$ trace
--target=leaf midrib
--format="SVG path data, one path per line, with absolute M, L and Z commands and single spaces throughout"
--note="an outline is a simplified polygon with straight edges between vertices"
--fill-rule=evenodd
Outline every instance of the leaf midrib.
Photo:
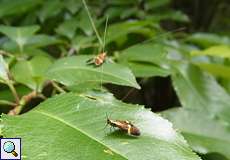
M 36 112 L 40 114 L 44 115 L 52 119 L 59 121 L 59 122 L 64 124 L 65 125 L 75 130 L 77 130 L 91 139 L 92 139 L 97 142 L 113 151 L 115 153 L 119 155 L 128 160 L 128 158 L 123 155 L 118 151 L 113 148 L 112 148 L 109 146 L 99 141 L 95 138 L 88 134 L 82 130 L 67 122 L 65 120 L 51 114 L 47 112 L 42 111 L 44 110 L 38 109 L 40 110 L 34 110 L 34 112 Z

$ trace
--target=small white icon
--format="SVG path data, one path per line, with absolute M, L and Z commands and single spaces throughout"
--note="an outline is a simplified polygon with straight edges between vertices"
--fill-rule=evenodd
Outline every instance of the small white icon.
M 5 152 L 10 153 L 12 153 L 16 158 L 18 156 L 17 152 L 15 150 L 15 146 L 13 142 L 9 141 L 8 141 L 4 143 L 3 148 Z
M 21 160 L 21 139 L 19 138 L 1 138 L 1 155 L 0 160 Z

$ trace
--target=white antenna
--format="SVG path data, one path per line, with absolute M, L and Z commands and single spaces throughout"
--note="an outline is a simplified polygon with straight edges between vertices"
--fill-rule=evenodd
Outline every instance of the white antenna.
M 105 28 L 104 33 L 103 41 L 103 45 L 102 50 L 104 54 L 105 51 L 106 37 L 107 30 L 108 20 L 108 16 L 106 16 Z M 103 88 L 102 83 L 102 79 L 103 67 L 103 63 L 101 66 L 101 73 L 100 82 L 101 90 L 102 92 L 102 86 Z

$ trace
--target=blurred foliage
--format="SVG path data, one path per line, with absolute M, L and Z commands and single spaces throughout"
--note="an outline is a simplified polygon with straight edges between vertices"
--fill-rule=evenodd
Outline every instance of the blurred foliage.
M 127 102 L 143 104 L 153 111 L 157 111 L 172 122 L 175 128 L 179 129 L 193 150 L 200 155 L 202 159 L 210 160 L 214 159 L 223 160 L 230 159 L 230 151 L 229 147 L 230 141 L 230 80 L 230 23 L 229 14 L 230 3 L 226 0 L 186 0 L 103 0 L 87 1 L 88 12 L 81 0 L 54 0 L 50 1 L 40 0 L 0 0 L 0 111 L 5 114 L 17 115 L 28 111 L 28 117 L 18 116 L 21 122 L 28 118 L 28 126 L 24 126 L 18 123 L 16 118 L 3 115 L 3 121 L 4 125 L 1 132 L 5 136 L 15 136 L 14 126 L 18 128 L 23 138 L 27 134 L 26 130 L 30 128 L 32 135 L 28 139 L 45 130 L 52 140 L 55 136 L 55 131 L 47 130 L 43 127 L 45 122 L 37 123 L 41 115 L 36 115 L 37 104 L 45 100 L 43 107 L 57 94 L 62 93 L 59 97 L 64 102 L 60 106 L 69 101 L 65 99 L 65 92 L 72 92 L 80 99 L 99 92 L 105 96 L 112 92 L 114 96 Z M 85 127 L 81 130 L 81 126 L 64 116 L 62 121 L 76 127 L 79 132 L 84 132 L 92 136 L 89 142 L 94 140 L 99 141 L 104 145 L 104 141 Z M 49 112 L 45 108 L 45 114 L 55 118 L 55 114 L 68 113 L 74 109 L 73 105 L 85 106 L 85 100 L 80 100 L 71 104 L 70 110 L 62 108 L 57 112 Z M 101 52 L 107 52 L 105 63 L 98 67 L 93 64 L 87 64 L 88 59 L 92 59 Z M 103 116 L 106 112 L 99 111 L 97 115 L 91 114 L 86 118 L 79 119 L 79 123 L 94 124 L 94 117 Z M 186 147 L 185 159 L 200 159 Z M 123 118 L 129 119 L 128 110 L 124 109 Z M 176 148 L 179 157 L 184 157 L 180 147 Z M 174 148 L 167 144 L 162 146 L 166 147 L 165 153 Z M 171 156 L 159 154 L 158 159 L 165 159 Z M 128 157 L 119 152 L 117 157 L 123 159 Z M 153 133 L 153 142 L 159 144 Z M 56 130 L 62 130 L 62 126 L 58 124 Z M 157 148 L 149 156 L 157 154 Z M 54 108 L 60 103 L 50 104 Z M 100 98 L 94 105 L 100 105 Z M 88 113 L 80 111 L 83 117 Z M 135 107 L 129 112 L 137 112 Z M 108 144 L 109 149 L 118 149 L 112 147 Z M 35 126 L 41 126 L 37 131 Z M 33 152 L 34 155 L 42 150 Z M 154 125 L 153 121 L 147 125 Z M 63 118 L 57 115 L 56 119 Z M 30 110 L 35 107 L 35 112 Z M 131 152 L 136 149 L 131 147 Z M 144 140 L 140 144 L 145 145 Z M 148 159 L 147 156 L 140 159 Z M 125 108 L 129 105 L 124 103 Z M 183 141 L 182 146 L 187 144 Z M 83 133 L 79 133 L 80 138 Z

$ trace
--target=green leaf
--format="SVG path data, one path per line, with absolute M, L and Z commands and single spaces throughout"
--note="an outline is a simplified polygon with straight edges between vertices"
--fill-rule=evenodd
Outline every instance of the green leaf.
M 218 77 L 227 78 L 225 79 L 230 79 L 230 66 L 218 64 L 210 63 L 195 63 L 195 65 L 199 66 L 201 69 L 206 71 Z
M 126 67 L 115 63 L 105 63 L 101 66 L 100 67 L 96 67 L 92 65 L 87 64 L 87 60 L 94 57 L 90 56 L 85 56 L 81 55 L 83 56 L 74 56 L 66 58 L 61 59 L 55 62 L 47 72 L 47 76 L 51 79 L 55 80 L 63 84 L 68 86 L 75 85 L 79 83 L 87 82 L 110 83 L 121 85 L 124 85 L 134 87 L 138 89 L 140 89 L 140 87 L 137 83 L 134 76 L 130 70 Z
M 78 15 L 78 20 L 79 18 L 78 23 L 78 27 L 83 30 L 85 34 L 89 36 L 93 34 L 93 29 L 89 18 L 85 9 L 81 11 Z
M 53 36 L 51 36 L 43 34 L 41 34 L 32 36 L 31 37 L 27 43 L 26 46 L 38 48 L 39 47 L 43 47 L 56 44 L 61 43 L 62 43 L 62 41 Z
M 171 20 L 181 22 L 189 22 L 189 19 L 187 15 L 180 11 L 168 10 L 170 11 L 166 11 L 162 13 L 163 12 L 157 13 L 156 13 L 153 15 L 146 16 L 146 17 L 149 21 L 150 19 L 156 22 L 156 21 L 160 21 L 159 22 L 163 20 Z
M 73 18 L 66 20 L 57 27 L 55 31 L 59 34 L 67 37 L 70 39 L 72 39 L 75 35 L 76 30 L 78 26 L 77 26 L 79 22 L 77 18 L 73 17 Z
M 118 60 L 123 61 L 121 60 L 133 61 L 142 62 L 154 63 L 159 63 L 163 60 L 166 60 L 166 51 L 163 45 L 159 44 L 155 44 L 149 43 L 150 44 L 145 44 L 135 45 L 128 48 L 122 51 L 120 55 Z
M 230 125 L 230 106 L 229 101 L 230 103 L 230 97 L 226 92 L 216 81 L 213 77 L 207 74 L 202 72 L 199 68 L 185 63 L 176 65 L 178 73 L 172 76 L 173 84 L 182 105 L 183 106 L 187 108 L 201 111 L 205 113 L 210 117 L 214 118 L 219 119 L 220 123 L 224 122 Z
M 196 33 L 186 38 L 187 43 L 188 42 L 191 42 L 192 43 L 200 46 L 206 48 L 204 47 L 209 47 L 215 45 L 230 45 L 230 38 L 226 36 L 220 36 L 216 34 L 208 33 Z
M 147 10 L 154 9 L 164 6 L 168 5 L 170 2 L 170 0 L 155 0 L 153 1 L 146 1 L 146 8 Z
M 106 42 L 107 44 L 120 38 L 126 36 L 130 33 L 139 33 L 143 31 L 144 33 L 145 29 L 144 28 L 148 25 L 153 24 L 153 22 L 151 21 L 128 21 L 126 22 L 118 23 L 110 25 L 109 25 L 107 33 Z M 148 37 L 151 33 L 153 32 L 149 33 L 148 32 Z
M 170 122 L 155 114 L 137 105 L 129 105 L 116 100 L 109 94 L 99 94 L 93 93 L 90 95 L 84 95 L 78 96 L 72 93 L 56 96 L 48 100 L 41 104 L 35 109 L 27 113 L 20 116 L 12 116 L 2 115 L 3 126 L 2 131 L 4 137 L 21 137 L 23 142 L 22 153 L 23 159 L 52 159 L 61 160 L 65 159 L 72 160 L 91 159 L 116 160 L 120 159 L 145 160 L 153 159 L 162 160 L 199 160 L 199 157 L 192 152 L 181 135 L 174 130 Z M 111 131 L 109 128 L 105 128 L 106 120 L 105 113 L 112 114 L 111 119 L 131 120 L 141 131 L 141 135 L 137 137 L 130 136 L 123 132 L 118 130 Z
M 0 92 L 0 99 L 3 100 L 3 99 L 9 101 L 14 101 L 15 99 L 15 98 L 12 94 L 12 92 L 8 89 L 10 88 L 5 88 L 7 89 L 1 89 Z M 21 97 L 25 95 L 30 93 L 31 91 L 31 90 L 23 85 L 18 85 L 14 86 L 20 98 Z
M 41 22 L 43 22 L 47 19 L 51 17 L 55 16 L 59 13 L 60 13 L 64 6 L 64 4 L 59 0 L 53 0 L 51 1 L 46 1 L 43 3 L 43 7 L 41 9 L 38 13 L 38 16 Z
M 200 55 L 206 55 L 218 57 L 225 58 L 230 58 L 230 46 L 222 45 L 218 45 L 220 46 L 213 46 L 206 49 L 202 51 L 193 51 L 192 50 L 191 55 L 195 56 Z
M 11 71 L 15 80 L 20 83 L 21 83 L 34 90 L 41 91 L 42 89 L 43 84 L 46 79 L 44 75 L 47 69 L 51 64 L 52 62 L 48 57 L 42 56 L 35 56 L 35 57 L 30 60 L 31 61 L 23 60 L 19 61 L 12 67 Z
M 65 1 L 63 5 L 65 5 L 65 8 L 69 10 L 73 15 L 78 11 L 79 11 L 79 10 L 82 6 L 82 1 L 80 0 L 67 0 L 69 1 Z
M 216 119 L 209 117 L 206 112 L 203 112 L 190 109 L 182 108 L 176 108 L 178 109 L 173 109 L 163 112 L 164 117 L 168 118 L 169 120 L 173 122 L 174 125 L 182 131 L 182 133 L 190 145 L 192 146 L 193 150 L 201 154 L 215 153 L 219 153 L 225 156 L 227 158 L 225 159 L 230 159 L 230 147 L 226 147 L 230 145 L 230 133 L 229 128 L 223 124 L 219 123 Z
M 174 87 L 182 105 L 184 108 L 179 110 L 166 112 L 166 117 L 173 121 L 175 125 L 179 128 L 188 140 L 194 150 L 202 154 L 214 152 L 218 152 L 225 155 L 225 156 L 229 157 L 229 149 L 224 146 L 229 146 L 229 142 L 230 110 L 230 103 L 229 105 L 230 97 L 226 92 L 216 81 L 213 77 L 201 71 L 199 68 L 189 64 L 183 63 L 177 64 L 173 63 L 176 68 L 178 73 L 173 75 L 172 78 Z
M 22 14 L 30 10 L 36 6 L 42 3 L 43 0 L 15 0 L 13 1 L 3 0 L 1 1 L 0 2 L 0 16 L 1 18 L 5 16 L 20 14 Z
M 166 61 L 166 51 L 164 46 L 160 44 L 153 43 L 149 43 L 147 44 L 141 44 L 132 46 L 124 50 L 119 54 L 118 61 L 121 63 L 126 65 L 130 67 L 133 72 L 134 72 L 135 76 L 140 77 L 160 76 L 166 77 L 167 76 L 171 73 L 171 71 L 167 69 L 160 67 L 160 65 L 162 61 Z
M 8 73 L 8 66 L 4 59 L 3 60 L 3 56 L 1 55 L 0 55 L 0 82 L 4 82 L 9 80 Z
M 155 76 L 166 77 L 170 75 L 171 73 L 171 71 L 166 69 L 164 69 L 156 65 L 148 63 L 129 62 L 123 62 L 121 63 L 129 67 L 132 71 L 136 77 L 150 77 Z
M 20 27 L 16 27 L 0 25 L 0 32 L 1 32 L 7 36 L 13 41 L 16 42 L 20 50 L 21 51 L 22 51 L 25 44 L 29 42 L 29 40 L 35 32 L 39 30 L 39 26 L 35 25 L 31 26 Z
M 92 47 L 97 47 L 98 49 L 99 45 L 100 44 L 94 43 L 92 42 L 97 38 L 93 36 L 86 37 L 86 36 L 77 35 L 79 36 L 74 37 L 71 42 L 71 46 L 77 51 L 79 51 L 81 49 Z

